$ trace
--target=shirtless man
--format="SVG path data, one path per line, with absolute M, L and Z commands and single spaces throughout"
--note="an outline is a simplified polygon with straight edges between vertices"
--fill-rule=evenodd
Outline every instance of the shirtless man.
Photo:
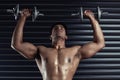
M 90 19 L 92 26 L 94 34 L 94 40 L 82 46 L 78 45 L 67 48 L 66 48 L 65 44 L 65 40 L 67 39 L 66 31 L 63 25 L 61 24 L 57 24 L 52 28 L 51 37 L 50 35 L 52 42 L 52 47 L 50 48 L 48 48 L 44 46 L 40 45 L 41 46 L 36 46 L 31 43 L 23 41 L 23 28 L 27 17 L 28 17 L 31 15 L 28 9 L 23 9 L 25 10 L 22 10 L 21 16 L 19 20 L 13 33 L 11 47 L 12 45 L 12 48 L 19 52 L 22 55 L 26 58 L 29 59 L 35 59 L 35 60 L 43 78 L 43 80 L 72 80 L 73 77 L 76 70 L 78 66 L 80 61 L 83 59 L 92 57 L 94 55 L 105 46 L 104 37 L 102 31 L 98 22 L 95 18 L 92 11 L 88 10 L 85 10 L 84 15 L 88 17 Z

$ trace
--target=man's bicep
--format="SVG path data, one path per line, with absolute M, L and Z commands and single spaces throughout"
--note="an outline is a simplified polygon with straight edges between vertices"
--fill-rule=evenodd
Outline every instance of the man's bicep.
M 25 58 L 32 59 L 36 56 L 37 52 L 37 47 L 34 45 L 30 43 L 26 42 L 22 43 L 15 49 L 19 52 L 19 53 L 25 57 Z
M 86 44 L 81 47 L 80 52 L 82 56 L 82 59 L 87 58 L 89 58 L 96 54 L 100 49 L 99 45 L 97 43 L 93 42 L 90 42 Z

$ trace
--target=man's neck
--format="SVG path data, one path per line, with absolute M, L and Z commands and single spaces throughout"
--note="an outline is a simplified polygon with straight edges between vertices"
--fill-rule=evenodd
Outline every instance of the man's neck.
M 58 49 L 65 48 L 65 40 L 61 39 L 58 39 L 54 42 L 53 43 L 54 48 Z

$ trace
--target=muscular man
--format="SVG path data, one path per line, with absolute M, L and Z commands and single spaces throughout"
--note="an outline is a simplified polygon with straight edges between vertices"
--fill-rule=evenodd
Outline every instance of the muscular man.
M 66 38 L 67 40 L 66 30 L 62 24 L 57 24 L 52 28 L 51 37 L 52 43 L 52 47 L 50 48 L 40 45 L 41 46 L 36 46 L 31 43 L 23 41 L 23 28 L 27 17 L 28 17 L 31 15 L 28 9 L 23 9 L 25 10 L 22 10 L 21 16 L 14 31 L 12 38 L 12 48 L 13 48 L 17 51 L 22 55 L 28 59 L 35 59 L 35 60 L 42 75 L 43 79 L 44 80 L 72 80 L 74 74 L 78 66 L 80 61 L 83 59 L 92 57 L 94 55 L 105 46 L 104 37 L 101 29 L 99 24 L 95 18 L 92 11 L 88 10 L 85 10 L 84 15 L 88 17 L 90 19 L 92 26 L 94 34 L 94 40 L 82 46 L 78 45 L 66 48 L 65 43 Z

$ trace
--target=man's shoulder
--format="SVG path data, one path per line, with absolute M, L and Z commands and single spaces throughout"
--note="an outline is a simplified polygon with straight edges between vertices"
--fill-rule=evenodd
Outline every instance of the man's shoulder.
M 48 48 L 42 45 L 40 45 L 36 47 L 39 48 Z
M 52 48 L 44 46 L 42 46 L 44 45 L 40 46 L 42 45 L 36 47 L 40 50 L 45 50 L 54 49 L 51 47 Z
M 74 46 L 67 47 L 64 49 L 68 50 L 72 50 L 75 51 L 80 49 L 82 47 L 80 45 L 76 45 Z
M 83 46 L 77 45 L 73 46 L 69 48 L 81 48 Z

